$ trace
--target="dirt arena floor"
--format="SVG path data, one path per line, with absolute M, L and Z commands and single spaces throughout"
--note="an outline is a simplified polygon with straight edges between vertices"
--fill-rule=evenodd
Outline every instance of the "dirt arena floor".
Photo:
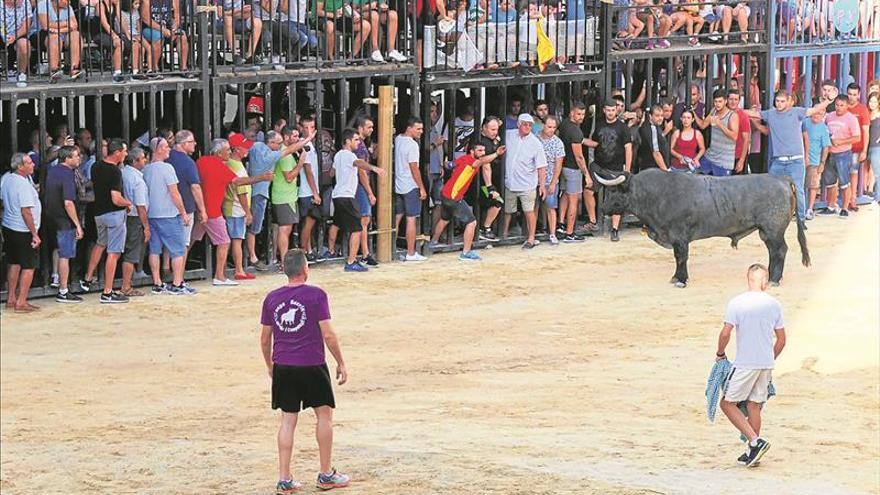
M 604 239 L 525 252 L 513 247 L 483 251 L 484 262 L 464 265 L 449 253 L 418 265 L 394 263 L 365 274 L 345 274 L 339 266 L 312 270 L 312 281 L 329 291 L 334 324 L 340 333 L 351 381 L 337 390 L 335 465 L 353 476 L 353 485 L 341 493 L 372 494 L 874 494 L 880 492 L 880 426 L 878 210 L 857 213 L 847 221 L 822 217 L 808 224 L 814 267 L 800 266 L 793 226 L 789 232 L 790 253 L 782 286 L 770 291 L 784 304 L 789 342 L 778 363 L 775 381 L 779 395 L 766 406 L 764 434 L 773 444 L 760 466 L 749 470 L 734 463 L 741 451 L 738 436 L 720 413 L 714 426 L 706 420 L 704 390 L 726 301 L 745 288 L 745 268 L 754 261 L 766 262 L 766 251 L 755 234 L 733 251 L 724 238 L 692 244 L 690 286 L 683 290 L 671 288 L 672 254 L 630 229 L 618 245 Z M 81 306 L 61 306 L 45 300 L 39 316 L 2 314 L 2 494 L 114 494 L 127 493 L 270 494 L 276 478 L 275 434 L 277 418 L 269 408 L 269 383 L 259 351 L 259 311 L 263 294 L 283 281 L 275 274 L 238 288 L 214 288 L 198 282 L 199 295 L 189 298 L 145 297 L 125 306 L 101 306 L 93 295 Z M 306 413 L 296 434 L 295 473 L 311 494 L 317 465 L 312 413 Z

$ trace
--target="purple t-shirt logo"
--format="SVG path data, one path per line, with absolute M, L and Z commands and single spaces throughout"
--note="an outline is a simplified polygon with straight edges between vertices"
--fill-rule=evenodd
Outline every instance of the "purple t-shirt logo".
M 273 338 L 273 362 L 277 364 L 296 366 L 315 366 L 325 364 L 325 354 L 323 338 L 319 323 L 330 319 L 329 305 L 326 293 L 318 287 L 304 284 L 297 286 L 285 286 L 274 290 L 267 295 L 263 302 L 261 323 L 272 328 Z

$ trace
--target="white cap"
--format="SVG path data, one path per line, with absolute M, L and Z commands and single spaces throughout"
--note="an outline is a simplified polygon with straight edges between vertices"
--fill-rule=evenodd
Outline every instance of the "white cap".
M 532 116 L 527 113 L 523 113 L 518 116 L 518 119 L 517 119 L 519 123 L 530 123 L 534 124 L 534 120 Z

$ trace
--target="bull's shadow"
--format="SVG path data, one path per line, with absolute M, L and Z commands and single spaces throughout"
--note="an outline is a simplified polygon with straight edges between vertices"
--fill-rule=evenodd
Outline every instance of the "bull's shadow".
M 796 211 L 796 192 L 792 181 L 763 174 L 727 177 L 714 177 L 650 169 L 634 175 L 625 172 L 611 171 L 592 166 L 591 170 L 597 182 L 604 186 L 603 210 L 607 214 L 633 214 L 644 224 L 649 237 L 661 246 L 673 250 L 676 262 L 676 270 L 670 282 L 680 288 L 686 287 L 688 278 L 687 262 L 690 242 L 711 237 L 729 237 L 734 249 L 739 241 L 757 230 L 768 250 L 770 279 L 771 284 L 778 285 L 782 278 L 785 259 L 788 248 L 785 239 L 785 232 Z M 803 266 L 811 265 L 803 221 L 796 219 Z

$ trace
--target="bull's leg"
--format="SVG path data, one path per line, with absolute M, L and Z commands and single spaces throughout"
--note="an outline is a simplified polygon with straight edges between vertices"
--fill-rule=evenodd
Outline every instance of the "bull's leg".
M 687 266 L 689 245 L 688 243 L 673 243 L 673 249 L 676 262 L 676 270 L 674 275 L 670 282 L 677 287 L 682 288 L 686 287 L 688 276 Z
M 760 236 L 764 242 L 768 250 L 769 258 L 769 277 L 770 285 L 778 286 L 782 278 L 785 259 L 788 248 L 784 238 L 784 231 L 778 234 L 770 236 L 761 231 Z

